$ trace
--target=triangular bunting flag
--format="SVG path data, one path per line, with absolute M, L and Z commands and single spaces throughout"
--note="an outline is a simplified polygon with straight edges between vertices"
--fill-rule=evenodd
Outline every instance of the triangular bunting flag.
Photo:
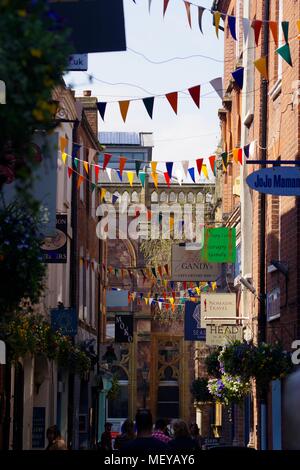
M 250 157 L 253 157 L 255 152 L 256 146 L 256 140 L 255 140 L 250 143 L 249 154 Z
M 222 100 L 223 98 L 223 82 L 221 76 L 210 81 L 210 83 L 214 89 L 220 97 Z
M 157 274 L 155 269 L 153 266 L 151 269 L 152 273 L 154 276 L 155 277 L 157 278 Z
M 183 161 L 181 162 L 182 166 L 185 176 L 187 176 L 188 173 L 189 161 Z
M 103 170 L 105 170 L 112 156 L 111 154 L 104 154 Z
M 169 268 L 167 263 L 166 265 L 164 265 L 165 270 L 167 275 L 169 276 Z
M 215 11 L 214 14 L 214 21 L 216 32 L 217 37 L 219 38 L 219 28 L 221 16 L 221 13 L 219 11 Z
M 159 265 L 158 270 L 160 276 L 161 278 L 163 273 L 162 272 L 162 267 L 160 266 Z
M 201 175 L 202 168 L 203 162 L 203 158 L 199 158 L 201 159 L 197 159 L 196 162 L 199 175 Z
M 154 97 L 148 97 L 150 98 L 145 98 L 144 97 L 143 102 L 150 118 L 152 119 L 153 115 L 154 99 Z
M 287 21 L 282 21 L 281 24 L 284 36 L 285 42 L 288 43 L 288 39 L 290 38 L 288 38 L 289 28 L 289 22 Z
M 227 152 L 223 152 L 221 155 L 223 164 L 225 168 L 226 169 L 227 169 L 228 163 L 228 156 Z
M 203 14 L 205 10 L 205 8 L 200 6 L 198 6 L 198 22 L 201 33 L 203 34 L 202 25 L 202 20 Z
M 231 34 L 234 40 L 237 40 L 236 33 L 236 17 L 234 16 L 228 16 L 228 24 L 230 31 Z
M 74 159 L 78 157 L 78 152 L 81 147 L 81 145 L 77 144 L 73 144 L 72 157 Z
M 131 187 L 133 186 L 134 176 L 134 172 L 132 171 L 128 171 L 127 174 L 128 180 Z
M 266 80 L 268 80 L 267 64 L 267 60 L 266 56 L 264 56 L 254 61 L 254 64 L 257 69 Z
M 78 191 L 80 187 L 84 179 L 85 178 L 81 175 L 79 175 L 77 181 L 77 189 Z
M 61 136 L 60 139 L 60 147 L 61 153 L 64 153 L 66 149 L 68 143 L 68 139 L 65 137 Z
M 243 162 L 243 153 L 242 148 L 239 148 L 238 153 L 238 161 L 242 166 Z
M 98 158 L 95 158 L 97 154 L 97 151 L 94 149 L 90 148 L 89 150 L 88 159 L 89 164 L 94 163 L 98 163 Z
M 170 178 L 172 178 L 173 162 L 166 162 L 166 166 L 167 172 Z
M 137 178 L 139 175 L 139 173 L 141 165 L 142 162 L 140 161 L 135 161 L 135 166 Z
M 166 182 L 168 186 L 169 188 L 170 186 L 170 182 L 171 180 L 169 175 L 168 172 L 165 172 L 164 175 Z
M 78 158 L 74 158 L 73 161 L 73 165 L 77 170 L 78 168 Z
M 97 185 L 95 183 L 91 183 L 91 192 L 94 193 L 92 192 L 96 189 Z
M 178 102 L 178 92 L 173 92 L 165 95 L 171 106 L 175 113 L 176 114 L 177 114 Z
M 260 20 L 256 20 L 256 19 L 252 21 L 251 27 L 254 29 L 255 39 L 256 46 L 258 46 L 260 34 L 263 22 Z
M 153 172 L 151 174 L 154 184 L 157 189 L 158 186 L 158 174 Z
M 105 195 L 107 191 L 105 188 L 101 188 L 100 199 L 101 203 L 104 199 Z
M 106 171 L 107 174 L 110 181 L 112 180 L 112 171 L 114 171 L 110 168 L 108 166 L 105 171 Z
M 62 154 L 62 159 L 64 164 L 66 164 L 67 155 L 64 151 Z
M 68 174 L 69 178 L 70 178 L 73 172 L 73 169 L 70 167 L 68 167 Z
M 160 301 L 159 300 L 158 304 L 160 311 L 162 308 L 162 302 Z
M 115 195 L 113 195 L 112 198 L 112 203 L 114 204 L 118 201 L 119 197 Z
M 122 176 L 119 170 L 116 170 L 119 178 L 122 183 Z
M 244 146 L 244 153 L 246 157 L 246 158 L 250 158 L 249 157 L 250 144 L 246 144 L 248 145 Z
M 87 161 L 84 161 L 83 164 L 85 170 L 88 175 L 89 172 L 89 165 Z
M 154 172 L 155 173 L 157 168 L 157 164 L 158 162 L 153 161 L 151 162 L 151 166 L 152 172 Z
M 190 8 L 191 6 L 190 2 L 186 1 L 184 1 L 187 14 L 187 16 L 190 28 L 192 27 L 191 18 L 191 12 Z
M 195 183 L 195 171 L 193 167 L 191 168 L 189 168 L 188 171 L 190 175 L 190 176 L 194 183 Z
M 234 148 L 232 151 L 233 159 L 235 163 L 238 163 L 238 158 L 239 148 Z
M 236 83 L 241 90 L 243 88 L 244 74 L 244 69 L 245 68 L 241 67 L 239 68 L 233 72 L 232 71 L 232 75 Z
M 176 166 L 175 169 L 175 175 L 177 179 L 179 185 L 181 186 L 183 181 L 184 177 L 183 171 L 181 167 Z M 179 162 L 178 163 L 179 165 Z
M 140 172 L 139 175 L 140 180 L 142 185 L 143 188 L 145 184 L 146 173 L 144 172 Z
M 249 34 L 250 28 L 250 20 L 247 18 L 243 18 L 243 30 L 244 38 L 244 42 L 246 42 Z
M 107 103 L 105 102 L 98 102 L 97 105 L 98 110 L 103 121 L 104 121 L 105 114 L 106 110 Z
M 269 27 L 271 31 L 274 41 L 277 47 L 278 45 L 278 23 L 275 21 L 269 21 Z
M 207 179 L 209 179 L 208 172 L 208 170 L 206 164 L 203 164 L 202 167 L 202 172 L 206 178 Z
M 164 17 L 169 3 L 169 0 L 164 0 L 163 9 L 163 15 Z
M 212 172 L 213 172 L 214 176 L 216 176 L 216 167 L 215 163 L 216 157 L 217 156 L 213 155 L 209 157 L 209 160 Z
M 130 102 L 129 100 L 125 100 L 123 101 L 119 101 L 119 104 L 121 115 L 125 124 L 127 116 L 127 115 L 129 107 Z
M 290 50 L 290 47 L 288 43 L 285 44 L 276 50 L 276 54 L 277 53 L 291 66 L 292 66 L 292 62 Z
M 120 157 L 119 166 L 119 170 L 122 177 L 123 171 L 123 170 L 125 166 L 127 160 L 128 159 L 124 157 Z
M 99 165 L 95 165 L 94 167 L 95 175 L 95 181 L 98 182 L 98 178 L 100 169 L 100 166 Z
M 198 108 L 200 108 L 200 90 L 201 88 L 199 84 L 198 86 L 192 87 L 188 89 L 189 92 L 193 100 Z

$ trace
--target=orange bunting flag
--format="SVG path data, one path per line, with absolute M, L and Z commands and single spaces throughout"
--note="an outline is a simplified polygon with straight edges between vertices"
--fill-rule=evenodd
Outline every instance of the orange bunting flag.
M 232 151 L 233 159 L 235 163 L 238 163 L 239 159 L 238 161 L 239 148 L 234 148 Z
M 152 213 L 151 215 L 151 210 L 148 209 L 147 212 L 147 221 L 151 221 Z
M 64 164 L 66 164 L 67 155 L 64 151 L 62 154 L 62 159 Z
M 105 188 L 101 188 L 101 192 L 100 197 L 101 203 L 104 199 L 105 195 L 107 191 Z
M 126 122 L 127 115 L 129 107 L 130 101 L 128 100 L 124 100 L 126 101 L 119 101 L 119 104 L 120 110 L 124 123 Z
M 263 22 L 260 20 L 256 20 L 256 19 L 252 21 L 251 27 L 254 29 L 255 39 L 256 46 L 258 46 L 260 34 Z
M 77 189 L 78 191 L 80 187 L 84 179 L 85 178 L 81 175 L 78 176 L 77 185 Z
M 175 310 L 175 304 L 172 304 L 171 306 L 173 313 Z
M 164 17 L 169 3 L 169 0 L 164 0 L 163 11 L 163 15 Z
M 190 10 L 191 5 L 190 2 L 186 1 L 184 1 L 186 9 L 187 15 L 188 20 L 190 28 L 192 28 L 191 15 L 191 8 Z
M 136 174 L 132 171 L 128 171 L 127 174 L 128 180 L 131 187 L 133 186 L 134 174 Z
M 297 25 L 298 32 L 300 35 L 300 19 L 299 20 L 298 19 L 296 23 Z
M 165 95 L 171 106 L 175 113 L 176 114 L 177 114 L 178 102 L 178 92 L 173 92 Z
M 220 25 L 221 13 L 217 11 L 215 12 L 214 13 L 214 20 L 215 24 L 216 32 L 217 37 L 219 38 L 219 27 Z
M 170 216 L 170 220 L 169 221 L 170 225 L 170 229 L 172 230 L 174 226 L 174 217 L 172 216 Z
M 209 161 L 210 163 L 211 169 L 214 175 L 216 175 L 215 167 L 215 163 L 216 157 L 217 156 L 213 155 L 209 157 Z
M 65 137 L 60 137 L 60 147 L 61 153 L 64 153 L 66 149 L 66 147 L 68 143 L 68 139 Z
M 89 173 L 89 166 L 88 162 L 84 161 L 83 164 L 84 167 L 87 174 Z
M 254 64 L 257 69 L 263 77 L 267 80 L 268 80 L 267 62 L 267 58 L 268 57 L 264 56 L 254 61 Z
M 155 174 L 157 167 L 157 162 L 153 161 L 151 162 L 151 166 L 152 172 L 154 172 Z
M 274 41 L 276 45 L 277 47 L 278 45 L 278 23 L 275 21 L 269 21 L 269 25 Z
M 73 169 L 70 167 L 68 167 L 68 174 L 69 178 L 70 178 L 73 172 Z
M 123 170 L 125 166 L 127 160 L 128 159 L 124 157 L 120 157 L 120 161 L 119 166 L 120 175 L 122 176 Z
M 153 172 L 151 174 L 154 184 L 157 189 L 158 186 L 158 174 Z
M 104 154 L 103 170 L 105 170 L 112 156 L 111 154 Z

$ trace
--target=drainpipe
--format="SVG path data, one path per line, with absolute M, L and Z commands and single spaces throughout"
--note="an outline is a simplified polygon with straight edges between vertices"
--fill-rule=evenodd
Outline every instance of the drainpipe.
M 264 342 L 266 339 L 266 259 L 265 261 L 266 253 L 265 237 L 266 229 L 266 195 L 262 193 L 260 195 L 260 228 L 259 232 L 260 242 L 260 296 L 258 322 L 258 338 L 259 342 Z M 262 122 L 260 139 L 261 143 L 261 159 L 266 162 L 267 158 L 267 146 L 268 130 L 267 126 L 268 110 L 268 81 L 263 78 L 261 85 L 262 98 L 261 99 L 261 110 Z M 267 431 L 268 415 L 267 417 L 267 392 L 260 398 L 260 425 L 259 429 L 260 433 L 260 446 L 261 450 L 265 450 L 268 448 Z M 269 50 L 269 30 L 267 21 L 269 20 L 270 14 L 270 0 L 265 0 L 263 17 L 265 21 L 264 26 L 263 56 L 268 56 Z M 265 168 L 266 164 L 262 164 L 260 168 Z

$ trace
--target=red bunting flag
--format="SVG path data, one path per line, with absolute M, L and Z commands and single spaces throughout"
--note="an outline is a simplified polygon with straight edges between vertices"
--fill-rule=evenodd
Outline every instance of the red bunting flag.
M 168 172 L 164 172 L 164 176 L 167 184 L 168 186 L 169 188 L 170 186 L 170 182 L 171 180 L 169 175 Z
M 70 178 L 73 172 L 73 169 L 70 167 L 68 167 L 68 174 L 69 178 Z
M 152 213 L 151 215 L 151 210 L 147 210 L 147 220 L 150 221 L 151 221 Z
M 192 28 L 191 17 L 191 12 L 190 8 L 191 6 L 190 2 L 186 1 L 184 1 L 186 9 L 187 15 L 188 20 L 190 28 Z
M 183 281 L 183 287 L 185 291 L 187 288 L 187 281 Z
M 162 267 L 160 266 L 159 265 L 158 270 L 160 276 L 161 278 L 163 273 L 162 272 Z
M 269 25 L 274 41 L 276 45 L 277 47 L 278 45 L 278 23 L 275 21 L 269 21 Z
M 243 150 L 241 147 L 238 151 L 238 161 L 242 166 L 243 162 Z
M 163 293 L 164 300 L 166 300 L 167 296 L 167 294 L 165 290 Z
M 169 2 L 169 0 L 164 0 L 163 11 L 163 16 L 165 15 Z
M 256 19 L 252 21 L 251 27 L 254 29 L 255 39 L 256 46 L 258 46 L 259 39 L 262 26 L 263 22 L 260 20 L 256 20 Z
M 85 178 L 81 175 L 78 176 L 77 185 L 77 189 L 78 191 L 80 187 L 84 179 Z
M 198 108 L 200 108 L 200 93 L 201 87 L 199 84 L 198 86 L 192 87 L 188 89 L 189 92 L 193 100 Z
M 197 159 L 196 162 L 199 175 L 201 176 L 202 167 L 203 163 L 203 158 L 199 158 L 201 159 Z
M 97 183 L 98 181 L 98 179 L 100 167 L 99 165 L 95 165 L 94 168 L 96 180 Z
M 214 175 L 216 174 L 215 169 L 215 162 L 216 156 L 214 155 L 212 156 L 210 156 L 209 159 L 210 164 L 212 171 Z
M 128 159 L 124 157 L 120 157 L 120 161 L 119 166 L 120 175 L 122 176 L 123 170 L 125 166 L 127 160 Z
M 177 114 L 178 102 L 178 92 L 173 92 L 165 95 L 171 106 L 175 113 L 176 114 Z
M 175 291 L 172 291 L 172 296 L 175 301 L 176 295 Z
M 169 268 L 167 263 L 164 267 L 167 275 L 169 276 Z
M 112 156 L 111 154 L 104 154 L 104 157 L 103 170 L 105 170 Z

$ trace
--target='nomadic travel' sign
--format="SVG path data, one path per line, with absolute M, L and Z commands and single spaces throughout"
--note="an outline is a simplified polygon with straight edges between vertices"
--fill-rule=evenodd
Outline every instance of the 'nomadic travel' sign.
M 267 194 L 283 196 L 300 196 L 300 168 L 296 167 L 275 167 L 271 168 L 264 168 L 254 172 L 249 175 L 246 180 L 249 187 L 258 192 Z

